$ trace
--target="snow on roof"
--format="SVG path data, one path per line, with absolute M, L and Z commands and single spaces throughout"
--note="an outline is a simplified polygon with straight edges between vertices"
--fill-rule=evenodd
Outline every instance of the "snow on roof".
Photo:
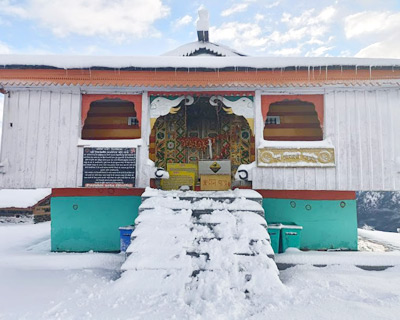
M 246 56 L 228 47 L 217 44 L 210 42 L 206 42 L 196 41 L 194 42 L 188 43 L 177 48 L 162 55 L 165 56 L 193 56 L 199 55 L 203 52 L 208 52 L 208 55 L 213 56 L 221 56 L 225 57 L 230 56 Z
M 189 57 L 167 56 L 77 56 L 55 55 L 0 55 L 0 67 L 6 68 L 17 69 L 32 67 L 51 67 L 63 69 L 70 69 L 95 68 L 95 67 L 120 69 L 127 68 L 146 68 L 151 69 L 174 68 L 206 68 L 211 69 L 236 68 L 245 68 L 268 69 L 294 67 L 306 67 L 351 66 L 382 67 L 400 67 L 400 59 L 355 58 L 341 57 L 258 57 L 232 56 L 222 57 L 198 56 Z
M 20 208 L 27 208 L 32 206 L 49 195 L 51 194 L 51 189 L 0 189 L 0 208 L 9 208 L 13 207 Z

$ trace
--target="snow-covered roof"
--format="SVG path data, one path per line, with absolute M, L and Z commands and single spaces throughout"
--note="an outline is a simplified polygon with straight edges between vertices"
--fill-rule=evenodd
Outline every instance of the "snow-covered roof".
M 177 48 L 162 55 L 165 56 L 217 56 L 221 57 L 234 56 L 245 56 L 245 55 L 234 50 L 226 46 L 221 45 L 210 42 L 195 41 L 195 42 L 188 43 Z
M 328 67 L 332 66 L 337 67 L 353 66 L 374 67 L 400 67 L 400 59 L 357 58 L 339 57 L 264 57 L 230 56 L 223 57 L 203 56 L 184 57 L 176 56 L 77 56 L 55 55 L 12 55 L 0 55 L 0 68 L 15 69 L 42 68 L 78 69 L 99 68 L 124 69 L 132 70 L 139 69 L 173 69 L 186 68 L 210 69 L 245 68 L 262 69 L 297 68 Z
M 51 194 L 51 189 L 0 189 L 0 208 L 9 208 L 13 207 L 18 208 L 27 208 L 32 206 Z

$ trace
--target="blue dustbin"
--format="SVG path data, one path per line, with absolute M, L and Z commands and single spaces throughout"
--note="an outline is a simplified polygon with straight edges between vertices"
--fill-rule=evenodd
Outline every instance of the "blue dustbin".
M 275 253 L 279 253 L 280 241 L 280 236 L 282 224 L 268 224 L 268 234 L 269 232 L 271 246 L 274 252 Z
M 122 252 L 126 252 L 126 251 L 129 246 L 131 242 L 131 235 L 134 229 L 134 227 L 133 225 L 129 225 L 131 226 L 119 227 L 120 235 L 120 251 Z

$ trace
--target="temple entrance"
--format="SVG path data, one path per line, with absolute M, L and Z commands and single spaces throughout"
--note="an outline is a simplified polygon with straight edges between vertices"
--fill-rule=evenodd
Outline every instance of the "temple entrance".
M 150 156 L 157 166 L 168 169 L 169 165 L 178 163 L 198 165 L 202 160 L 226 160 L 230 161 L 231 178 L 235 173 L 240 164 L 246 164 L 254 161 L 254 138 L 247 120 L 242 116 L 235 115 L 221 104 L 214 106 L 210 104 L 210 97 L 197 97 L 191 105 L 186 105 L 184 100 L 168 114 L 157 118 L 152 129 Z M 199 185 L 199 180 L 196 174 L 196 185 Z

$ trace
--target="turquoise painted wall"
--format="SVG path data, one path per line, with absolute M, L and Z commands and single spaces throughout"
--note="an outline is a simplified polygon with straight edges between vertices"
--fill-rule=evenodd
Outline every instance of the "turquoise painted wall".
M 334 249 L 343 248 L 353 250 L 357 250 L 357 213 L 355 200 L 309 200 L 281 199 L 263 198 L 263 205 L 265 212 L 265 217 L 268 223 L 283 223 L 291 222 L 304 227 L 301 236 L 301 241 L 300 245 L 301 249 Z
M 51 202 L 51 251 L 60 251 L 85 252 L 89 250 L 107 252 L 119 251 L 120 247 L 119 227 L 133 224 L 138 214 L 138 208 L 142 199 L 138 196 L 83 196 L 81 197 L 52 197 Z

